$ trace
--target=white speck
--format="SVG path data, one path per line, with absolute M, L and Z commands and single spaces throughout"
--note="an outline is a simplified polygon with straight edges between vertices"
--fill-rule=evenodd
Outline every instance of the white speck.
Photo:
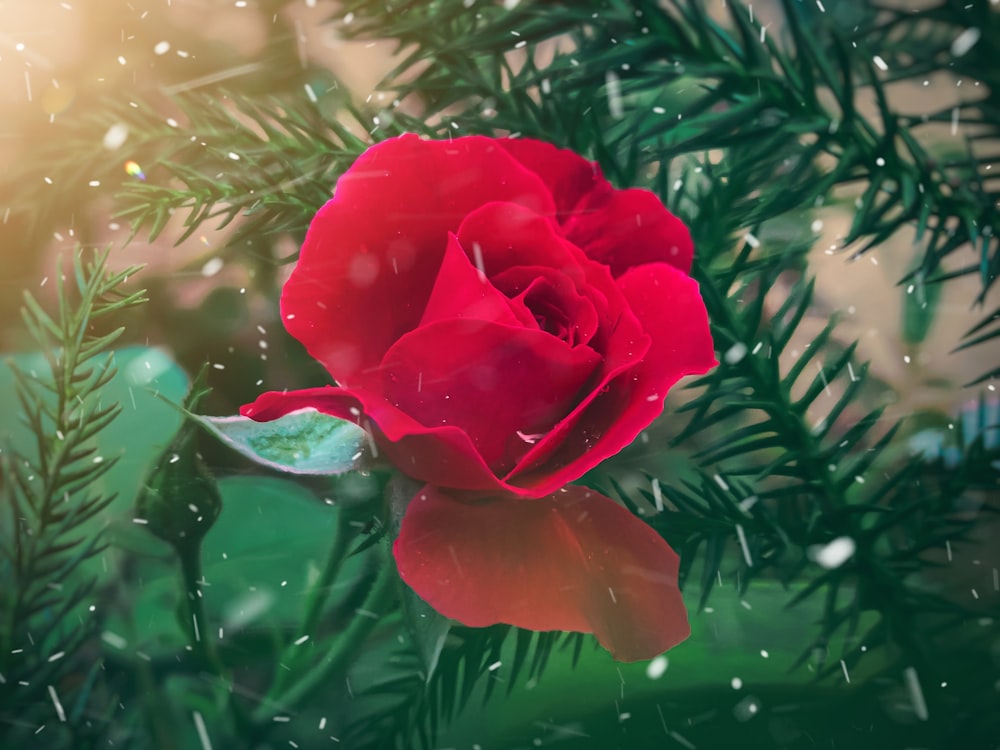
M 843 536 L 835 539 L 823 546 L 814 547 L 810 551 L 815 562 L 826 569 L 834 569 L 839 567 L 852 557 L 856 549 L 856 543 L 851 537 Z
M 740 690 L 743 685 L 741 678 L 737 677 L 733 677 L 731 681 L 731 687 L 735 690 Z
M 297 639 L 292 643 L 295 645 L 300 645 L 304 643 L 309 640 L 309 635 L 304 635 Z
M 817 233 L 821 231 L 823 227 L 823 220 L 817 219 L 812 222 L 811 226 L 811 230 L 815 233 Z
M 652 659 L 648 664 L 646 670 L 646 674 L 649 679 L 654 680 L 659 679 L 666 672 L 669 665 L 668 658 L 663 654 Z
M 767 659 L 765 658 L 769 658 L 769 652 L 765 650 L 761 650 L 760 653 L 761 657 Z
M 171 359 L 164 351 L 157 349 L 152 349 L 141 359 L 137 358 L 128 363 L 123 369 L 122 374 L 131 385 L 146 385 L 170 369 L 174 365 Z
M 753 561 L 750 553 L 746 536 L 742 525 L 737 524 L 735 528 L 744 559 L 748 567 L 753 567 Z
M 929 717 L 927 706 L 925 701 L 917 672 L 913 667 L 907 667 L 904 671 L 904 677 L 914 711 L 915 714 L 919 720 L 926 721 Z
M 850 683 L 850 677 L 846 663 L 844 659 L 841 659 L 840 662 L 845 679 L 846 683 Z
M 161 55 L 165 54 L 170 50 L 171 46 L 169 42 L 164 40 L 159 42 L 154 46 L 153 50 L 155 55 Z
M 652 109 L 653 112 L 657 114 L 665 114 L 666 111 L 664 107 L 658 106 L 654 106 Z
M 748 347 L 742 342 L 737 342 L 724 353 L 724 361 L 730 365 L 734 365 L 740 362 L 748 353 Z
M 885 166 L 885 159 L 881 157 L 877 157 L 879 158 L 876 158 L 876 165 L 880 167 Z
M 487 670 L 491 672 L 495 671 L 501 667 L 502 663 L 502 662 L 498 660 L 492 664 L 487 667 Z
M 307 96 L 310 100 L 314 104 L 318 102 L 318 98 L 316 94 L 309 83 L 304 84 L 304 89 Z
M 617 600 L 614 593 L 613 589 L 609 586 L 608 589 L 611 599 L 613 603 L 617 603 Z
M 760 246 L 760 242 L 758 238 L 752 233 L 749 232 L 744 235 L 744 240 L 750 247 L 755 249 Z
M 960 112 L 958 107 L 954 107 L 952 110 L 951 124 L 951 128 L 950 132 L 952 136 L 957 135 L 958 126 L 959 120 L 959 116 Z
M 92 180 L 87 184 L 91 187 L 99 187 L 101 183 L 100 182 L 99 180 Z
M 727 491 L 729 490 L 729 486 L 725 481 L 719 474 L 714 474 L 713 478 L 717 484 L 722 490 Z
M 53 662 L 58 660 L 65 656 L 65 651 L 60 651 L 53 654 L 48 658 L 48 662 Z
M 167 117 L 166 122 L 169 127 L 176 128 L 178 127 L 178 122 L 173 118 L 168 118 Z
M 750 720 L 760 712 L 761 705 L 758 699 L 753 696 L 748 696 L 733 707 L 733 714 L 736 719 L 741 722 L 745 722 Z
M 209 738 L 204 720 L 199 711 L 193 711 L 193 719 L 202 746 L 202 750 L 212 750 L 212 746 Z
M 950 49 L 952 57 L 960 57 L 966 54 L 980 39 L 981 33 L 978 28 L 966 28 L 952 43 Z
M 664 509 L 662 491 L 658 478 L 653 478 L 651 483 L 655 506 L 657 511 L 660 512 Z
M 123 123 L 115 123 L 106 132 L 103 137 L 102 142 L 104 148 L 112 151 L 121 147 L 127 139 L 129 134 L 129 129 L 127 125 Z
M 66 722 L 66 717 L 64 709 L 59 699 L 55 689 L 52 685 L 48 685 L 48 690 L 58 717 L 61 722 Z
M 487 277 L 485 269 L 484 260 L 481 246 L 477 241 L 472 243 L 473 258 L 478 274 L 480 281 L 484 283 L 487 281 Z
M 618 76 L 612 71 L 607 71 L 605 77 L 609 111 L 612 117 L 619 119 L 624 116 L 624 110 L 622 100 L 620 80 Z
M 504 0 L 503 4 L 504 10 L 512 10 L 518 6 L 521 0 Z
M 127 646 L 127 641 L 121 636 L 110 631 L 104 631 L 101 636 L 103 641 L 112 647 L 123 651 Z
M 741 511 L 749 515 L 750 509 L 759 501 L 759 497 L 755 495 L 752 495 L 745 498 L 737 504 Z
M 204 264 L 201 270 L 202 275 L 207 278 L 215 275 L 224 267 L 224 261 L 218 257 L 213 257 Z
M 877 55 L 872 58 L 874 63 L 881 71 L 888 71 L 888 65 L 883 58 Z
M 240 156 L 234 152 L 230 152 L 229 151 L 228 156 L 231 160 L 238 161 L 240 160 Z
M 118 63 L 123 66 L 127 64 L 127 59 L 123 56 L 118 56 L 117 59 Z

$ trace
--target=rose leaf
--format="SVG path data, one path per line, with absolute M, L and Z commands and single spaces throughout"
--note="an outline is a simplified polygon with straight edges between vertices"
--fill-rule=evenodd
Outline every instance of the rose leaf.
M 301 409 L 269 422 L 258 422 L 242 416 L 222 417 L 194 416 L 208 431 L 234 449 L 261 465 L 287 473 L 317 475 L 333 475 L 369 468 L 373 457 L 369 435 L 364 430 L 352 422 L 325 414 L 313 409 Z

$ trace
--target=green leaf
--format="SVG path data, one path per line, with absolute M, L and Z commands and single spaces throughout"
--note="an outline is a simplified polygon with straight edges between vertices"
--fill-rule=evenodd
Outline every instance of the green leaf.
M 374 454 L 369 436 L 363 429 L 351 422 L 322 413 L 310 408 L 297 411 L 270 422 L 259 422 L 243 417 L 218 417 L 196 416 L 197 420 L 224 443 L 263 466 L 287 473 L 317 475 L 333 475 L 369 468 Z
M 339 508 L 318 501 L 308 490 L 286 479 L 257 476 L 233 476 L 218 481 L 223 510 L 202 543 L 203 576 L 206 582 L 205 609 L 213 634 L 221 625 L 228 637 L 246 629 L 296 632 L 305 599 L 317 581 L 324 557 L 336 534 L 336 525 L 342 521 Z M 185 642 L 175 620 L 161 614 L 175 610 L 181 595 L 174 552 L 140 526 L 149 551 L 135 556 L 140 585 L 130 592 L 132 624 L 127 624 L 128 612 L 114 617 L 109 627 L 114 633 L 134 633 L 136 644 L 143 652 L 162 656 L 179 651 Z M 346 562 L 337 582 L 337 601 L 349 595 L 355 583 L 362 578 L 365 562 L 361 558 Z

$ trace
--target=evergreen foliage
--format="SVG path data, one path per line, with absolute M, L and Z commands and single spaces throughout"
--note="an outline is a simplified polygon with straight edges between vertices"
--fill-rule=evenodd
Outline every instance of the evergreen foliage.
M 55 317 L 49 315 L 28 291 L 24 296 L 23 322 L 45 357 L 46 371 L 27 371 L 11 361 L 20 413 L 36 442 L 25 450 L 6 443 L 0 444 L 0 490 L 5 518 L 0 536 L 0 668 L 0 703 L 5 717 L 0 732 L 5 747 L 29 741 L 36 728 L 31 721 L 52 706 L 76 745 L 100 736 L 105 727 L 95 726 L 89 717 L 91 695 L 102 667 L 91 655 L 102 617 L 84 606 L 94 591 L 96 577 L 84 564 L 104 549 L 104 540 L 90 523 L 115 498 L 94 489 L 96 482 L 111 469 L 118 457 L 99 455 L 93 438 L 115 420 L 122 405 L 102 402 L 102 389 L 116 373 L 108 348 L 123 334 L 123 327 L 101 332 L 106 317 L 144 302 L 143 291 L 125 291 L 123 284 L 140 269 L 136 267 L 113 273 L 105 267 L 108 251 L 97 252 L 86 262 L 82 250 L 74 254 L 68 290 L 62 272 L 56 279 L 60 306 Z

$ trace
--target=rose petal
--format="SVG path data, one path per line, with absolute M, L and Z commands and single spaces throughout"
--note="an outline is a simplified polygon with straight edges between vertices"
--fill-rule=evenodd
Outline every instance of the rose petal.
M 407 508 L 393 549 L 401 577 L 439 613 L 475 628 L 502 622 L 529 629 L 592 632 L 619 661 L 649 659 L 683 641 L 690 634 L 686 613 L 677 582 L 678 556 L 650 527 L 610 499 L 578 485 L 537 500 L 499 499 L 481 504 L 469 504 L 452 499 L 440 489 L 428 486 L 418 493 Z
M 540 179 L 489 138 L 473 136 L 446 141 L 425 141 L 412 134 L 390 139 L 368 149 L 340 179 L 333 198 L 318 212 L 308 231 L 298 263 L 282 292 L 282 317 L 286 327 L 341 385 L 353 385 L 377 364 L 391 344 L 420 320 L 443 257 L 449 231 L 454 231 L 474 208 L 491 201 L 511 201 L 550 215 L 554 210 L 553 200 Z
M 571 411 L 580 398 L 580 392 L 601 362 L 601 356 L 586 346 L 574 347 L 544 331 L 471 320 L 456 319 L 433 322 L 405 335 L 388 351 L 382 364 L 382 391 L 389 402 L 427 427 L 455 425 L 467 433 L 481 456 L 496 474 L 506 474 L 535 441 Z M 456 486 L 445 477 L 439 484 Z
M 473 211 L 463 220 L 457 234 L 460 244 L 470 256 L 476 247 L 482 257 L 484 272 L 491 278 L 515 266 L 546 266 L 564 272 L 576 283 L 582 283 L 584 276 L 581 266 L 588 262 L 586 254 L 562 237 L 553 221 L 537 212 L 513 203 L 494 203 L 484 205 Z
M 532 327 L 538 328 L 530 314 L 526 318 L 515 313 L 508 297 L 495 287 L 473 263 L 463 250 L 454 234 L 449 236 L 446 251 L 434 286 L 420 322 L 421 326 L 435 321 L 459 318 L 493 322 L 509 325 L 520 326 L 526 323 Z
M 556 270 L 539 266 L 518 266 L 505 271 L 491 279 L 492 284 L 510 298 L 510 304 L 519 319 L 526 317 L 537 327 L 536 315 L 542 315 L 554 322 L 564 323 L 567 329 L 564 339 L 572 345 L 588 344 L 598 331 L 599 321 L 593 295 L 579 292 L 567 276 Z
M 661 262 L 670 264 L 686 273 L 690 272 L 694 250 L 689 231 L 682 221 L 667 210 L 655 194 L 643 189 L 628 189 L 590 195 L 565 222 L 564 228 L 567 238 L 584 250 L 588 257 L 608 265 L 616 278 L 632 267 L 646 263 Z
M 528 453 L 505 481 L 529 492 L 542 493 L 573 480 L 631 443 L 662 411 L 664 398 L 671 387 L 682 377 L 706 372 L 717 364 L 706 312 L 696 281 L 667 264 L 646 264 L 630 270 L 618 279 L 618 285 L 628 301 L 628 306 L 652 341 L 636 365 L 623 367 L 590 399 L 581 401 L 580 406 Z M 617 361 L 613 356 L 606 355 L 606 360 Z
M 613 189 L 604 178 L 598 165 L 567 149 L 561 149 L 549 143 L 532 139 L 499 139 L 498 143 L 522 164 L 540 176 L 551 191 L 555 200 L 557 216 L 560 224 L 573 213 L 580 201 L 592 193 L 605 194 Z

